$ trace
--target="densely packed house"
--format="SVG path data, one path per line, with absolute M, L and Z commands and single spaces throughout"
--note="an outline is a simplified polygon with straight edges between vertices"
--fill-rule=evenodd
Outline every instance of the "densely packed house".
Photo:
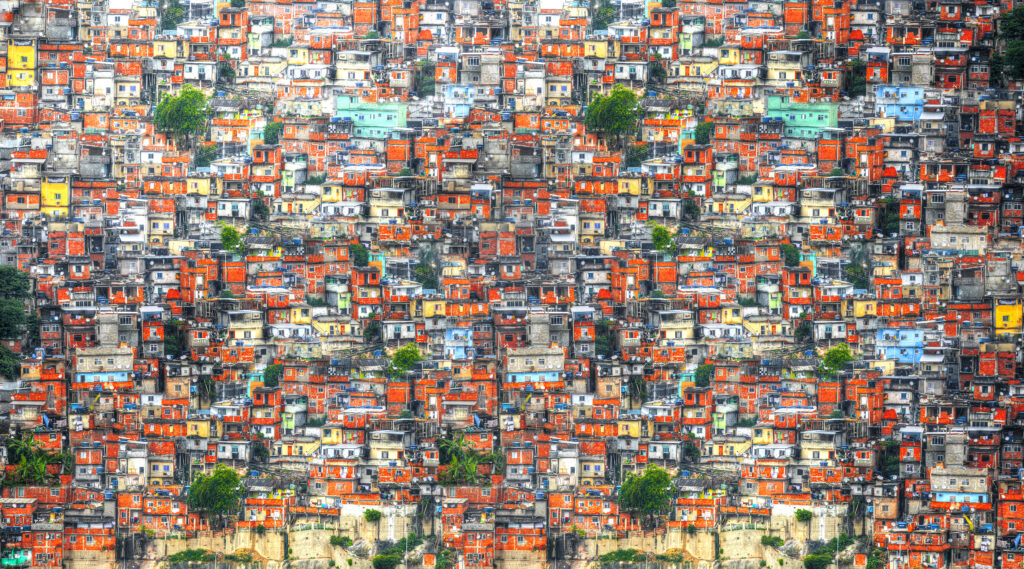
M 1013 2 L 945 0 L 436 0 L 10 0 L 0 3 L 0 161 L 3 367 L 4 477 L 0 502 L 0 553 L 4 567 L 117 566 L 140 555 L 147 540 L 225 531 L 275 531 L 314 517 L 397 507 L 430 521 L 438 546 L 467 568 L 539 567 L 566 554 L 572 539 L 717 530 L 731 518 L 766 524 L 799 508 L 845 516 L 872 548 L 850 562 L 871 569 L 1024 568 L 1024 390 L 1021 359 L 1024 198 L 1020 90 L 1024 76 L 1024 11 Z M 651 464 L 674 474 L 672 499 L 653 525 L 618 503 L 622 483 Z M 223 464 L 245 479 L 240 509 L 219 520 L 189 508 L 189 486 Z

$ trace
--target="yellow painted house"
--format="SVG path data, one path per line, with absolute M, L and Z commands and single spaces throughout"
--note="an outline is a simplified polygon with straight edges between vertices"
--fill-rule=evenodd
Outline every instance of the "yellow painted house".
M 752 188 L 752 202 L 761 203 L 775 201 L 776 197 L 776 192 L 772 183 L 763 181 L 757 181 Z
M 745 439 L 741 437 L 717 437 L 703 443 L 702 455 L 706 457 L 741 457 L 746 455 L 752 445 L 751 439 Z
M 344 430 L 343 425 L 334 423 L 336 424 L 328 424 L 321 428 L 321 445 L 334 445 L 343 444 L 349 441 L 343 439 Z
M 724 45 L 719 48 L 719 54 L 718 61 L 720 65 L 736 65 L 741 63 L 741 53 L 740 46 L 736 45 Z
M 12 40 L 7 41 L 7 86 L 14 87 L 33 86 L 35 82 L 35 74 L 37 55 L 35 40 Z
M 335 315 L 326 315 L 321 317 L 313 317 L 310 322 L 314 330 L 323 337 L 346 335 L 356 335 L 355 325 L 351 321 L 343 320 Z
M 584 43 L 584 57 L 601 58 L 608 58 L 610 53 L 609 48 L 609 42 L 606 40 L 595 40 L 586 40 Z M 614 48 L 611 52 L 614 58 Z
M 738 305 L 731 305 L 721 307 L 721 322 L 724 324 L 743 324 L 742 307 Z
M 877 315 L 877 299 L 869 298 L 846 297 L 842 299 L 841 308 L 842 314 L 847 317 L 851 316 L 858 318 L 873 317 Z
M 292 305 L 289 310 L 290 312 L 290 322 L 293 324 L 311 324 L 311 315 L 312 309 L 308 304 L 304 303 Z
M 211 431 L 211 419 L 200 419 L 188 419 L 186 425 L 187 436 L 196 436 L 202 438 L 206 438 L 210 437 Z
M 1020 298 L 998 298 L 994 300 L 994 313 L 995 333 L 997 336 L 1011 334 L 1020 334 L 1022 330 L 1022 315 L 1024 315 L 1024 307 Z
M 709 214 L 743 214 L 748 210 L 752 203 L 751 197 L 745 194 L 734 193 L 715 196 L 714 201 L 707 204 L 707 209 Z
M 209 196 L 211 192 L 211 178 L 208 176 L 189 176 L 186 180 L 186 187 L 188 195 L 198 195 Z
M 190 42 L 176 38 L 172 39 L 153 39 L 153 58 L 167 58 L 171 59 L 182 58 L 188 59 Z
M 309 50 L 307 48 L 299 46 L 291 46 L 288 52 L 287 61 L 288 65 L 293 65 L 298 66 L 310 64 Z
M 321 445 L 321 438 L 301 436 L 303 437 L 289 437 L 274 442 L 273 449 L 273 456 L 313 456 Z
M 774 444 L 775 440 L 773 427 L 769 424 L 758 424 L 753 429 L 753 435 L 751 440 L 752 444 L 759 445 L 767 445 Z
M 638 177 L 619 177 L 617 180 L 617 195 L 628 195 L 639 196 L 641 189 L 641 179 Z
M 426 299 L 424 300 L 418 300 L 421 306 L 423 318 L 429 318 L 441 316 L 446 316 L 446 305 L 444 299 Z
M 647 436 L 653 432 L 652 420 L 639 417 L 631 417 L 622 418 L 621 415 L 617 422 L 617 432 L 619 437 L 634 438 L 639 438 Z
M 40 210 L 44 215 L 60 217 L 67 217 L 70 200 L 70 192 L 69 179 L 66 177 L 53 177 L 49 176 L 42 179 L 40 186 L 41 195 L 40 198 L 41 206 Z

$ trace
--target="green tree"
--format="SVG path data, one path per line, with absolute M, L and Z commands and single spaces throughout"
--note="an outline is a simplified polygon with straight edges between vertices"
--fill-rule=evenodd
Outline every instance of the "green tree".
M 884 478 L 889 479 L 899 474 L 900 464 L 899 455 L 900 443 L 894 440 L 887 440 L 880 443 L 881 449 L 879 467 L 879 472 Z
M 26 309 L 25 302 L 31 295 L 32 283 L 29 275 L 13 266 L 5 265 L 0 268 L 0 339 L 21 339 L 28 330 L 30 339 L 38 337 L 38 318 Z M 16 372 L 20 373 L 20 366 Z M 34 326 L 35 330 L 30 329 Z
M 855 358 L 849 348 L 844 342 L 827 351 L 823 359 L 821 369 L 824 376 L 830 378 L 835 378 L 839 372 L 845 367 L 847 363 L 854 360 Z
M 222 520 L 224 515 L 236 514 L 241 505 L 245 492 L 237 472 L 222 464 L 218 464 L 212 474 L 208 475 L 200 473 L 189 488 L 186 501 L 190 509 L 208 516 L 216 515 L 218 519 Z
M 811 337 L 811 324 L 805 320 L 798 324 L 794 332 L 794 338 L 796 342 L 801 343 L 809 341 Z
M 1003 14 L 999 20 L 998 30 L 1000 38 L 1006 41 L 1024 40 L 1024 6 L 1018 6 L 1013 9 Z
M 649 81 L 655 84 L 663 84 L 667 77 L 667 72 L 664 65 L 659 61 L 652 61 L 649 68 Z M 674 3 L 674 0 L 666 0 L 670 1 Z
M 369 253 L 365 246 L 358 243 L 354 243 L 349 246 L 349 251 L 354 267 L 366 267 L 369 263 Z
M 254 218 L 266 221 L 270 215 L 270 209 L 264 201 L 262 197 L 256 197 L 251 200 L 252 211 Z
M 414 85 L 414 89 L 417 95 L 421 97 L 432 95 L 435 93 L 435 66 L 431 61 L 424 60 L 416 63 L 417 72 L 415 76 Z
M 595 323 L 595 349 L 597 355 L 609 358 L 613 355 L 615 343 L 614 334 L 614 321 L 606 318 L 602 318 Z
M 865 62 L 859 59 L 855 59 L 846 63 L 846 88 L 847 92 L 850 97 L 857 97 L 865 95 L 867 87 L 866 72 L 866 66 Z
M 284 122 L 276 121 L 266 124 L 263 130 L 263 136 L 264 144 L 273 145 L 278 144 L 281 132 L 283 131 Z
M 164 30 L 174 30 L 181 23 L 185 15 L 185 9 L 179 0 L 168 0 L 163 3 L 163 10 L 161 18 L 161 28 Z
M 269 459 L 269 451 L 266 445 L 259 441 L 252 441 L 252 455 L 251 457 L 252 461 L 260 463 L 266 463 Z
M 618 505 L 626 511 L 635 514 L 645 521 L 648 528 L 653 524 L 655 517 L 665 514 L 671 503 L 673 496 L 672 476 L 665 469 L 649 464 L 642 474 L 630 473 L 618 494 Z
M 391 375 L 395 377 L 403 377 L 406 372 L 414 368 L 416 364 L 423 360 L 424 358 L 415 345 L 410 343 L 397 350 L 393 355 L 389 366 Z
M 711 136 L 714 130 L 714 122 L 702 122 L 697 125 L 694 130 L 694 139 L 696 144 L 701 145 L 707 144 L 711 141 Z
M 217 148 L 215 144 L 202 144 L 195 149 L 194 158 L 194 165 L 198 168 L 206 168 L 210 166 L 212 162 L 217 156 Z
M 990 74 L 989 72 L 990 84 L 995 87 L 998 87 L 1002 85 L 1002 78 L 1005 67 L 1003 56 L 998 53 L 991 53 L 989 60 L 989 64 Z
M 220 237 L 223 248 L 227 251 L 242 253 L 244 249 L 244 244 L 239 231 L 233 227 L 228 225 L 223 225 L 221 231 Z
M 797 509 L 795 512 L 795 519 L 799 522 L 809 522 L 813 518 L 813 514 L 811 511 L 804 509 Z
M 418 255 L 418 261 L 413 270 L 413 278 L 422 284 L 425 289 L 438 290 L 440 285 L 440 279 L 439 262 L 435 248 L 429 245 L 425 245 L 420 248 Z
M 666 470 L 654 465 L 648 465 L 642 474 L 629 473 L 618 494 L 618 503 L 623 510 L 637 515 L 642 519 L 646 519 L 648 527 L 652 525 L 655 517 L 664 513 L 668 507 L 673 497 L 671 476 Z
M 8 380 L 15 380 L 20 378 L 21 366 L 19 356 L 5 346 L 0 346 L 0 376 Z
M 181 320 L 173 319 L 164 322 L 164 354 L 174 357 L 176 359 L 186 352 L 187 346 L 184 324 Z
M 702 364 L 697 367 L 695 374 L 695 383 L 697 387 L 705 387 L 709 386 L 715 371 L 715 366 L 712 364 Z
M 787 243 L 782 245 L 780 249 L 784 259 L 784 265 L 787 267 L 798 267 L 800 264 L 800 251 L 795 245 Z
M 610 0 L 592 0 L 590 5 L 591 11 L 591 19 L 593 30 L 606 30 L 609 24 L 613 23 L 617 16 L 617 10 Z
M 223 61 L 218 64 L 218 75 L 217 82 L 221 84 L 233 84 L 236 76 L 236 72 L 230 63 Z
M 216 394 L 216 388 L 212 376 L 203 374 L 198 377 L 197 386 L 197 393 L 199 397 L 206 400 L 210 400 L 214 398 Z
M 684 219 L 700 221 L 701 211 L 699 206 L 693 198 L 686 198 L 683 202 Z
M 672 233 L 666 228 L 654 223 L 651 231 L 652 243 L 655 249 L 662 252 L 670 254 L 674 253 L 676 249 Z
M 855 289 L 861 289 L 865 290 L 869 289 L 871 283 L 865 268 L 861 265 L 851 265 L 846 270 L 846 274 L 847 278 L 851 283 Z
M 584 120 L 585 125 L 588 131 L 618 137 L 634 134 L 642 112 L 635 93 L 620 85 L 616 85 L 608 96 L 597 94 L 586 108 Z
M 26 310 L 23 300 L 4 299 L 0 301 L 0 339 L 12 340 L 21 338 L 26 329 Z
M 32 285 L 30 275 L 10 265 L 4 265 L 0 267 L 0 298 L 5 299 L 15 299 L 22 300 L 31 297 Z
M 283 364 L 271 364 L 266 367 L 263 374 L 263 382 L 265 387 L 277 387 L 283 374 Z
M 883 233 L 883 237 L 887 237 L 893 234 L 899 234 L 899 228 L 900 217 L 899 208 L 899 201 L 894 198 L 889 197 L 882 200 L 880 206 L 878 213 L 878 228 Z
M 373 320 L 363 328 L 363 334 L 364 342 L 369 343 L 375 343 L 381 341 L 381 326 L 378 320 Z
M 439 455 L 439 460 L 441 464 L 450 464 L 452 460 L 457 459 L 465 458 L 470 452 L 464 433 L 459 433 L 451 434 L 440 439 L 438 443 Z
M 154 126 L 162 132 L 168 133 L 181 143 L 189 144 L 193 136 L 199 134 L 205 127 L 208 109 L 206 97 L 203 92 L 186 84 L 177 96 L 165 95 L 158 104 L 154 115 Z
M 624 163 L 626 168 L 633 168 L 640 167 L 643 161 L 647 159 L 649 155 L 649 147 L 645 144 L 637 144 L 627 149 Z
M 1014 80 L 1019 80 L 1024 78 L 1024 40 L 1012 40 L 1007 43 L 1004 56 L 1002 60 L 1002 68 L 1004 73 Z

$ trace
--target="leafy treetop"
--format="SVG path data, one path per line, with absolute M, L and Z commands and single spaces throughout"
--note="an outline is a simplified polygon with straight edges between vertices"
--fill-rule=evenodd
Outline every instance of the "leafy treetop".
M 673 496 L 671 475 L 667 471 L 655 465 L 649 465 L 642 474 L 629 473 L 618 494 L 618 503 L 625 511 L 634 513 L 648 520 L 653 520 L 655 516 L 663 513 L 669 505 Z
M 592 132 L 620 136 L 632 133 L 636 128 L 637 122 L 641 114 L 641 110 L 635 92 L 617 84 L 610 94 L 606 96 L 598 94 L 587 107 L 584 121 L 588 130 Z

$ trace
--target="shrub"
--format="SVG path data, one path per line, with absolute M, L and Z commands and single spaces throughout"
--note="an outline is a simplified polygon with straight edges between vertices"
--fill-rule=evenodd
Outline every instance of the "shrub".
M 798 522 L 809 522 L 813 518 L 813 514 L 811 511 L 804 509 L 799 509 L 795 511 L 795 517 Z
M 347 547 L 353 544 L 352 539 L 346 536 L 332 535 L 329 539 L 330 545 L 338 547 Z
M 637 549 L 627 549 L 625 550 L 618 550 L 610 552 L 600 556 L 599 559 L 602 563 L 626 562 L 631 561 L 638 555 L 642 555 Z
M 812 554 L 803 558 L 803 562 L 805 569 L 828 569 L 828 567 L 832 562 L 832 556 L 827 554 Z
M 251 553 L 245 552 L 235 554 L 228 554 L 224 556 L 225 560 L 237 563 L 246 564 L 252 563 L 253 558 Z
M 402 555 L 397 553 L 393 553 L 389 554 L 383 554 L 375 556 L 372 560 L 372 565 L 374 569 L 394 569 L 402 562 Z
M 774 547 L 778 547 L 782 546 L 784 542 L 782 538 L 777 536 L 771 536 L 765 535 L 761 537 L 761 544 L 764 546 Z
M 211 562 L 215 560 L 216 556 L 212 553 L 204 549 L 187 549 L 171 555 L 166 559 L 171 565 L 176 564 L 190 562 Z

